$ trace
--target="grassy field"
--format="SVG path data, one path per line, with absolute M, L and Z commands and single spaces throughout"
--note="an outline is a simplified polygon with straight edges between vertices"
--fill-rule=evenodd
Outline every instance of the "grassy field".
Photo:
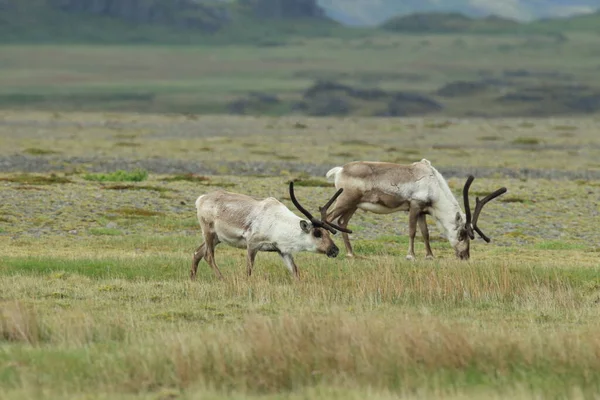
M 593 398 L 600 389 L 600 336 L 600 265 L 597 220 L 600 208 L 598 119 L 479 120 L 350 118 L 346 119 L 275 118 L 8 111 L 0 113 L 0 319 L 0 397 L 15 399 L 56 398 L 67 399 L 275 398 L 378 399 L 407 398 Z M 360 158 L 410 162 L 425 157 L 441 170 L 458 199 L 467 172 L 477 175 L 471 191 L 479 195 L 505 185 L 510 192 L 487 206 L 479 224 L 493 241 L 473 243 L 470 262 L 455 261 L 453 250 L 430 221 L 435 261 L 425 261 L 422 241 L 417 242 L 417 262 L 406 262 L 407 216 L 358 213 L 351 222 L 355 251 L 364 258 L 347 259 L 344 250 L 337 259 L 305 253 L 296 256 L 302 280 L 294 283 L 276 254 L 259 253 L 253 277 L 245 277 L 245 251 L 219 246 L 215 255 L 226 281 L 218 281 L 203 261 L 196 283 L 188 279 L 192 253 L 201 241 L 193 204 L 197 196 L 217 187 L 262 197 L 275 196 L 292 208 L 286 190 L 289 179 L 298 179 L 297 196 L 312 211 L 334 193 L 322 175 L 329 167 Z
M 420 91 L 431 95 L 447 83 L 459 80 L 478 81 L 483 79 L 503 81 L 508 87 L 476 95 L 438 98 L 446 107 L 437 114 L 461 116 L 484 111 L 497 115 L 507 115 L 523 109 L 524 104 L 495 101 L 504 91 L 534 86 L 549 90 L 553 87 L 584 84 L 594 87 L 599 85 L 597 70 L 600 60 L 596 47 L 597 35 L 590 33 L 569 33 L 561 37 L 540 35 L 404 35 L 389 33 L 373 33 L 359 38 L 298 38 L 283 46 L 109 46 L 3 45 L 0 49 L 0 109 L 30 109 L 108 111 L 165 112 L 201 114 L 228 112 L 230 103 L 255 91 L 276 95 L 283 101 L 302 100 L 302 92 L 319 79 L 333 80 L 368 88 L 378 87 L 387 90 Z M 267 110 L 274 115 L 290 113 L 290 105 L 283 105 Z M 510 71 L 519 73 L 519 77 L 508 77 Z

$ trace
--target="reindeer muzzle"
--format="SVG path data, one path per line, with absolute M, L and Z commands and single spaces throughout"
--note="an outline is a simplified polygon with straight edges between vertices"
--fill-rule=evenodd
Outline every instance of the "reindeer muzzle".
M 333 258 L 337 257 L 339 253 L 339 249 L 338 247 L 334 245 L 327 250 L 326 254 L 329 258 Z

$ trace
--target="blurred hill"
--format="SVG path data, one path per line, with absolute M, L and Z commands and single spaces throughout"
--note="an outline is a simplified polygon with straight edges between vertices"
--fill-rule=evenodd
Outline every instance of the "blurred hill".
M 208 0 L 0 0 L 0 41 L 5 42 L 88 42 L 111 43 L 115 42 L 160 43 L 196 43 L 206 41 L 258 42 L 266 38 L 282 38 L 288 35 L 299 35 L 318 36 L 338 27 L 338 23 L 329 18 L 315 0 L 234 0 L 230 1 Z
M 488 2 L 479 0 L 477 7 L 463 4 L 461 0 L 449 0 L 442 6 L 432 1 L 408 0 L 401 3 L 382 0 L 372 0 L 370 9 L 384 9 L 389 17 L 378 27 L 358 29 L 342 25 L 334 19 L 357 26 L 365 22 L 357 16 L 365 10 L 366 4 L 360 0 L 349 0 L 345 3 L 332 0 L 72 0 L 0 0 L 0 42 L 33 43 L 175 43 L 179 44 L 242 43 L 273 46 L 284 44 L 290 37 L 353 37 L 378 34 L 379 29 L 404 33 L 540 33 L 552 33 L 581 30 L 600 31 L 600 12 L 561 18 L 550 18 L 528 22 L 516 17 L 507 17 L 507 11 L 499 8 L 498 13 L 481 17 L 484 6 Z M 580 5 L 572 4 L 568 10 L 584 12 L 592 8 L 587 0 L 578 0 Z M 548 3 L 549 8 L 566 12 L 566 6 L 558 0 L 537 0 Z M 420 9 L 427 11 L 405 14 L 406 11 Z M 519 18 L 527 14 L 514 12 Z M 522 0 L 519 4 L 523 5 L 529 1 Z
M 513 0 L 509 1 L 495 0 L 405 0 L 319 0 L 319 3 L 331 17 L 345 24 L 358 25 L 378 25 L 394 16 L 403 16 L 418 13 L 440 12 L 445 13 L 458 13 L 473 17 L 485 17 L 491 15 L 496 15 L 503 18 L 513 19 L 525 22 L 540 19 L 565 17 L 597 11 L 600 7 L 598 0 Z
M 441 12 L 419 13 L 393 17 L 383 23 L 381 27 L 386 30 L 402 33 L 537 33 L 558 33 L 582 31 L 593 31 L 600 32 L 600 11 L 593 13 L 569 17 L 551 18 L 543 19 L 530 22 L 523 22 L 494 15 L 477 18 L 454 12 L 445 13 Z

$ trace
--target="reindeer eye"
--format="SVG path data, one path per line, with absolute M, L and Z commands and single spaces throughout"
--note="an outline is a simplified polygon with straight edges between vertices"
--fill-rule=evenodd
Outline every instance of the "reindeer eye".
M 323 237 L 322 236 L 322 232 L 319 230 L 315 229 L 313 232 L 314 237 L 319 238 Z

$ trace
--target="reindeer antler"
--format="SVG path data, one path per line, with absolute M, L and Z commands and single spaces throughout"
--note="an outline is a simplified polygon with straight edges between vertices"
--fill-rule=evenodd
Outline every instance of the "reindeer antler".
M 471 185 L 474 179 L 474 175 L 470 175 L 465 183 L 463 190 L 463 199 L 465 211 L 466 219 L 465 225 L 467 233 L 472 240 L 474 239 L 474 235 L 471 223 L 472 219 L 470 208 L 468 193 Z
M 507 192 L 507 188 L 503 187 L 486 196 L 481 200 L 476 196 L 476 204 L 474 213 L 471 216 L 468 193 L 475 176 L 470 175 L 467 180 L 463 189 L 463 197 L 465 210 L 466 220 L 465 226 L 468 234 L 471 239 L 474 239 L 474 235 L 473 230 L 479 234 L 482 239 L 489 243 L 490 239 L 478 228 L 477 223 L 480 214 L 485 204 L 497 197 Z
M 339 189 L 336 193 L 324 206 L 319 208 L 319 210 L 321 213 L 321 220 L 318 220 L 299 203 L 295 196 L 293 186 L 293 181 L 289 181 L 289 191 L 291 200 L 298 210 L 308 218 L 314 226 L 324 228 L 331 232 L 333 234 L 337 234 L 336 230 L 342 231 L 348 233 L 352 233 L 352 231 L 338 226 L 334 224 L 327 221 L 325 217 L 327 210 L 339 196 L 343 191 L 343 189 Z

